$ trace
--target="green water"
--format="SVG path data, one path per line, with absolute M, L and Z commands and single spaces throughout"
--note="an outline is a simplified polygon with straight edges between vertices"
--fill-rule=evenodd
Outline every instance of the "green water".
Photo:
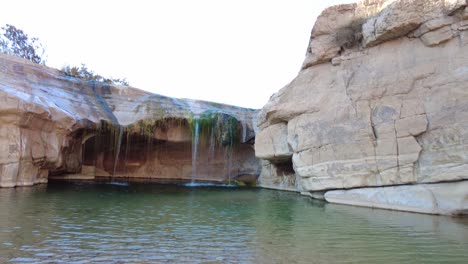
M 99 185 L 83 184 L 51 184 L 29 188 L 0 189 L 0 263 L 468 263 L 468 222 L 463 219 L 334 205 L 315 201 L 294 193 L 258 189 L 214 188 L 194 188 L 171 186 L 133 184 L 126 186 L 103 184 Z

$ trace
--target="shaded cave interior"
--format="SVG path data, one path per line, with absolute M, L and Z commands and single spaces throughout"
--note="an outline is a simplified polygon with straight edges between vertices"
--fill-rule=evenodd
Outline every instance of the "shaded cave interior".
M 109 180 L 117 179 L 127 181 L 149 180 L 153 181 L 172 182 L 188 181 L 194 178 L 201 181 L 225 182 L 233 179 L 238 175 L 255 175 L 255 180 L 260 172 L 256 168 L 253 146 L 254 136 L 246 137 L 244 125 L 233 118 L 219 115 L 214 120 L 169 118 L 164 120 L 151 122 L 140 121 L 136 124 L 124 127 L 103 122 L 95 129 L 86 129 L 77 134 L 81 139 L 79 153 L 76 157 L 69 156 L 75 159 L 79 168 L 72 172 L 68 170 L 67 174 L 58 172 L 54 173 L 54 180 L 72 179 Z M 199 150 L 194 158 L 194 148 Z

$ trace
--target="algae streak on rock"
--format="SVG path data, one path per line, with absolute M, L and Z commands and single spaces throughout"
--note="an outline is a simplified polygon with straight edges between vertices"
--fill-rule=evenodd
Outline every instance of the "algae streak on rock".
M 307 55 L 301 71 L 293 81 L 273 96 L 259 115 L 259 132 L 256 139 L 256 154 L 263 162 L 260 185 L 267 187 L 294 190 L 304 192 L 321 192 L 329 190 L 400 185 L 409 185 L 404 188 L 392 188 L 392 195 L 402 192 L 419 192 L 421 188 L 414 184 L 437 183 L 438 190 L 451 188 L 458 183 L 445 184 L 439 182 L 462 182 L 468 179 L 468 76 L 467 6 L 465 1 L 383 1 L 375 0 L 327 8 L 318 19 L 313 29 Z M 349 204 L 444 214 L 468 212 L 468 201 L 463 197 L 455 207 L 443 208 L 444 204 L 426 200 L 428 204 L 442 207 L 438 208 L 415 210 L 420 202 L 410 197 L 401 206 L 376 202 L 353 202 L 352 195 L 343 191 L 324 196 L 334 203 L 347 200 Z M 468 190 L 461 188 L 457 195 L 468 196 Z M 439 199 L 435 196 L 426 195 L 426 199 Z
M 254 140 L 253 117 L 258 113 L 251 109 L 194 100 L 169 98 L 128 87 L 118 87 L 92 82 L 86 82 L 65 76 L 59 71 L 6 55 L 0 55 L 0 187 L 8 187 L 30 185 L 46 182 L 51 179 L 58 180 L 70 179 L 89 180 L 188 182 L 192 180 L 192 166 L 197 166 L 194 181 L 227 182 L 231 174 L 234 179 L 256 179 L 259 168 L 252 144 Z M 200 119 L 200 135 L 196 157 L 192 157 L 193 119 L 196 115 Z M 229 163 L 228 154 L 230 150 L 234 158 Z

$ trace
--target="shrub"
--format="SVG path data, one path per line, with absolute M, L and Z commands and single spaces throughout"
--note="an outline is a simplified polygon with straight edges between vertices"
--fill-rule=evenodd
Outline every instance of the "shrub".
M 43 58 L 45 51 L 41 44 L 38 42 L 38 38 L 29 38 L 27 34 L 21 30 L 12 25 L 7 24 L 1 28 L 2 31 L 0 35 L 0 52 L 12 55 L 30 60 L 32 62 L 40 64 L 45 64 L 45 59 Z
M 78 78 L 85 80 L 92 81 L 102 82 L 110 84 L 128 86 L 130 85 L 126 78 L 108 78 L 102 77 L 102 76 L 95 73 L 91 70 L 84 64 L 82 63 L 80 67 L 67 65 L 67 66 L 62 67 L 61 71 L 67 76 Z
M 338 29 L 335 33 L 335 40 L 337 44 L 341 47 L 348 48 L 350 48 L 359 44 L 359 43 L 362 39 L 362 26 L 365 21 L 365 19 L 364 18 L 360 18 L 352 21 L 348 26 Z

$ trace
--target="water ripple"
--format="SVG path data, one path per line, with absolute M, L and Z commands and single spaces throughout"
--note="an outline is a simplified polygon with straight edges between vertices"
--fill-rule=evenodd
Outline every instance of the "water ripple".
M 180 186 L 128 185 L 50 185 L 46 188 L 12 189 L 0 189 L 0 262 L 13 263 L 235 263 L 418 263 L 464 263 L 468 256 L 468 224 L 466 220 L 327 204 L 316 202 L 296 194 L 265 190 L 209 187 L 191 188 Z

